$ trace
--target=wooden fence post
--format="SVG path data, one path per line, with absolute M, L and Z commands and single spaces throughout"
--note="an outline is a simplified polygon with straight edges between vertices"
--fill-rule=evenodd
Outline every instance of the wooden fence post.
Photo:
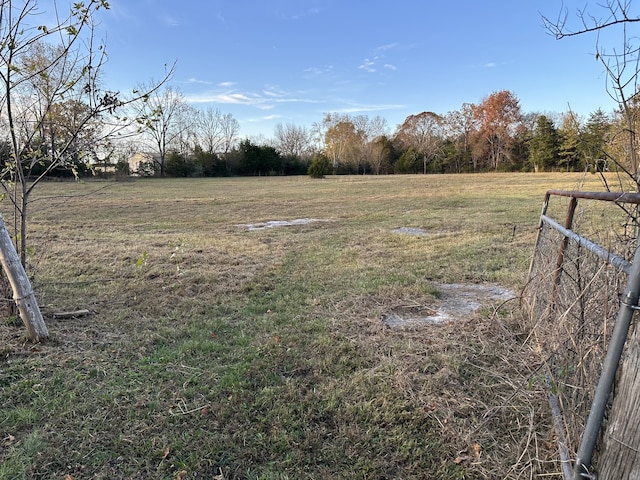
M 11 239 L 6 228 L 2 215 L 0 215 L 0 262 L 3 268 L 11 286 L 14 300 L 18 309 L 20 315 L 28 331 L 29 338 L 34 342 L 38 342 L 49 337 L 47 328 L 45 324 L 30 282 Z

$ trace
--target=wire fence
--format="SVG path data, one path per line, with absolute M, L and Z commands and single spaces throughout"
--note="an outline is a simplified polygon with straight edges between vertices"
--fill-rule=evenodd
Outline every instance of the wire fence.
M 625 289 L 637 239 L 636 212 L 640 196 L 625 194 L 550 191 L 546 196 L 528 282 L 523 298 L 528 308 L 532 335 L 543 365 L 540 381 L 546 382 L 565 478 L 572 478 L 572 462 L 576 457 L 594 398 L 611 335 L 620 307 L 620 298 Z

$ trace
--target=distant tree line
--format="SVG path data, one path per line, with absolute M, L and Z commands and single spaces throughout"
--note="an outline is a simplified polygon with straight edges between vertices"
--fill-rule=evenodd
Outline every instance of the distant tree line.
M 197 146 L 186 155 L 173 150 L 169 153 L 166 163 L 165 172 L 167 176 L 178 177 L 237 176 L 297 175 L 307 174 L 308 164 L 303 158 L 282 154 L 272 146 L 253 143 L 250 139 L 244 139 L 229 152 L 222 154 L 210 153 Z
M 329 174 L 415 174 L 487 172 L 492 171 L 560 171 L 607 170 L 611 157 L 624 164 L 624 158 L 629 157 L 628 146 L 621 138 L 620 132 L 624 130 L 624 118 L 616 112 L 608 115 L 599 109 L 584 119 L 571 112 L 561 113 L 522 113 L 517 96 L 507 90 L 491 93 L 478 104 L 464 104 L 460 109 L 443 115 L 428 111 L 410 115 L 390 134 L 385 118 L 329 113 L 309 129 L 291 124 L 277 126 L 272 139 L 259 141 L 247 139 L 234 142 L 227 152 L 204 151 L 197 143 L 188 151 L 171 150 L 166 166 L 166 174 L 172 176 L 282 175 L 308 174 L 319 177 Z M 640 116 L 640 105 L 634 105 L 635 110 Z
M 102 131 L 98 119 L 88 124 L 67 149 L 68 159 L 49 171 L 47 175 L 59 176 L 104 174 L 108 172 L 179 177 L 249 176 L 309 174 L 318 178 L 328 174 L 421 174 L 502 171 L 574 171 L 607 169 L 611 158 L 624 165 L 624 158 L 630 158 L 628 143 L 623 141 L 624 119 L 618 111 L 608 114 L 599 109 L 584 119 L 572 113 L 522 113 L 517 96 L 508 90 L 493 92 L 477 104 L 466 103 L 458 110 L 440 114 L 428 111 L 410 115 L 391 132 L 384 118 L 334 113 L 327 113 L 309 128 L 290 124 L 277 124 L 272 139 L 240 138 L 239 121 L 213 107 L 201 110 L 189 105 L 179 90 L 165 86 L 130 107 L 130 116 L 136 119 L 136 126 L 118 141 L 112 139 L 109 144 L 91 141 Z M 43 125 L 41 134 L 31 138 L 33 152 L 41 152 L 42 160 L 30 158 L 33 175 L 47 170 L 47 149 L 69 141 L 65 132 L 85 106 L 76 102 L 60 101 L 49 113 L 48 123 Z M 149 160 L 132 171 L 128 159 L 136 152 L 144 152 Z M 9 159 L 10 149 L 0 141 L 0 162 Z M 640 116 L 640 104 L 632 104 L 630 110 Z
M 391 136 L 385 134 L 371 135 L 367 133 L 365 118 L 327 115 L 324 122 L 324 145 L 321 151 L 329 160 L 328 173 L 369 173 L 373 174 L 406 173 L 455 173 L 501 171 L 574 171 L 605 168 L 611 155 L 620 158 L 626 155 L 624 142 L 616 142 L 616 134 L 624 127 L 620 115 L 607 116 L 601 109 L 594 112 L 584 121 L 571 112 L 559 114 L 522 113 L 517 98 L 509 90 L 491 93 L 478 105 L 464 104 L 461 109 L 442 115 L 429 111 L 408 116 Z

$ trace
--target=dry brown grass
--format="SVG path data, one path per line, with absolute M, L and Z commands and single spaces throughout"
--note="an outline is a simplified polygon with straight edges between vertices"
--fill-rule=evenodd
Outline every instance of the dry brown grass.
M 3 342 L 0 393 L 0 478 L 172 478 L 248 478 L 532 478 L 559 473 L 543 387 L 532 381 L 539 371 L 516 300 L 484 307 L 472 316 L 445 324 L 391 328 L 382 321 L 388 311 L 437 306 L 438 283 L 496 283 L 518 292 L 525 280 L 544 191 L 549 188 L 574 188 L 585 179 L 578 175 L 512 175 L 334 177 L 320 182 L 305 178 L 271 178 L 149 181 L 44 185 L 32 210 L 30 268 L 53 340 L 33 347 L 25 342 L 23 330 L 7 320 L 0 327 Z M 309 217 L 327 221 L 250 232 L 238 225 Z M 93 315 L 75 319 L 52 319 L 52 312 L 88 308 Z M 417 237 L 392 233 L 398 227 L 422 228 L 426 235 Z M 589 177 L 593 189 L 600 189 L 597 178 Z
M 532 311 L 530 328 L 532 338 L 539 351 L 539 357 L 544 366 L 544 378 L 539 381 L 548 382 L 548 388 L 558 402 L 558 430 L 565 445 L 567 458 L 575 458 L 581 441 L 603 365 L 610 337 L 617 318 L 621 299 L 628 279 L 626 274 L 575 241 L 569 241 L 561 259 L 562 270 L 557 271 L 561 241 L 565 237 L 547 225 L 541 229 L 530 282 L 525 293 L 526 305 Z M 580 199 L 573 223 L 573 231 L 631 263 L 637 242 L 633 219 L 634 205 L 627 205 L 625 211 L 616 203 Z M 564 223 L 569 202 L 567 197 L 551 197 L 549 205 L 552 218 Z M 611 419 L 616 410 L 608 410 L 607 417 Z

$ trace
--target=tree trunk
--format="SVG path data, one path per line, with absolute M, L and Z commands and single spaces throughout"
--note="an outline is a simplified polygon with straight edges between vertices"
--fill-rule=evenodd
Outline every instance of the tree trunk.
M 21 264 L 24 270 L 26 267 L 27 238 L 28 194 L 26 181 L 21 181 L 20 189 L 21 187 L 21 204 L 19 212 L 19 220 L 20 224 L 19 237 L 19 255 Z M 16 242 L 16 246 L 18 246 L 18 242 Z
M 34 342 L 38 342 L 44 339 L 48 338 L 49 334 L 41 313 L 30 282 L 5 226 L 2 216 L 0 214 L 0 262 L 10 283 L 13 293 L 13 297 L 21 317 L 28 331 L 29 338 Z
M 627 343 L 626 354 L 623 359 L 615 389 L 615 395 L 609 418 L 609 424 L 604 436 L 602 452 L 596 466 L 599 474 L 598 479 L 603 480 L 636 479 L 640 478 L 640 456 L 638 440 L 640 436 L 640 391 L 640 372 L 637 367 L 640 363 L 640 333 L 637 328 Z

